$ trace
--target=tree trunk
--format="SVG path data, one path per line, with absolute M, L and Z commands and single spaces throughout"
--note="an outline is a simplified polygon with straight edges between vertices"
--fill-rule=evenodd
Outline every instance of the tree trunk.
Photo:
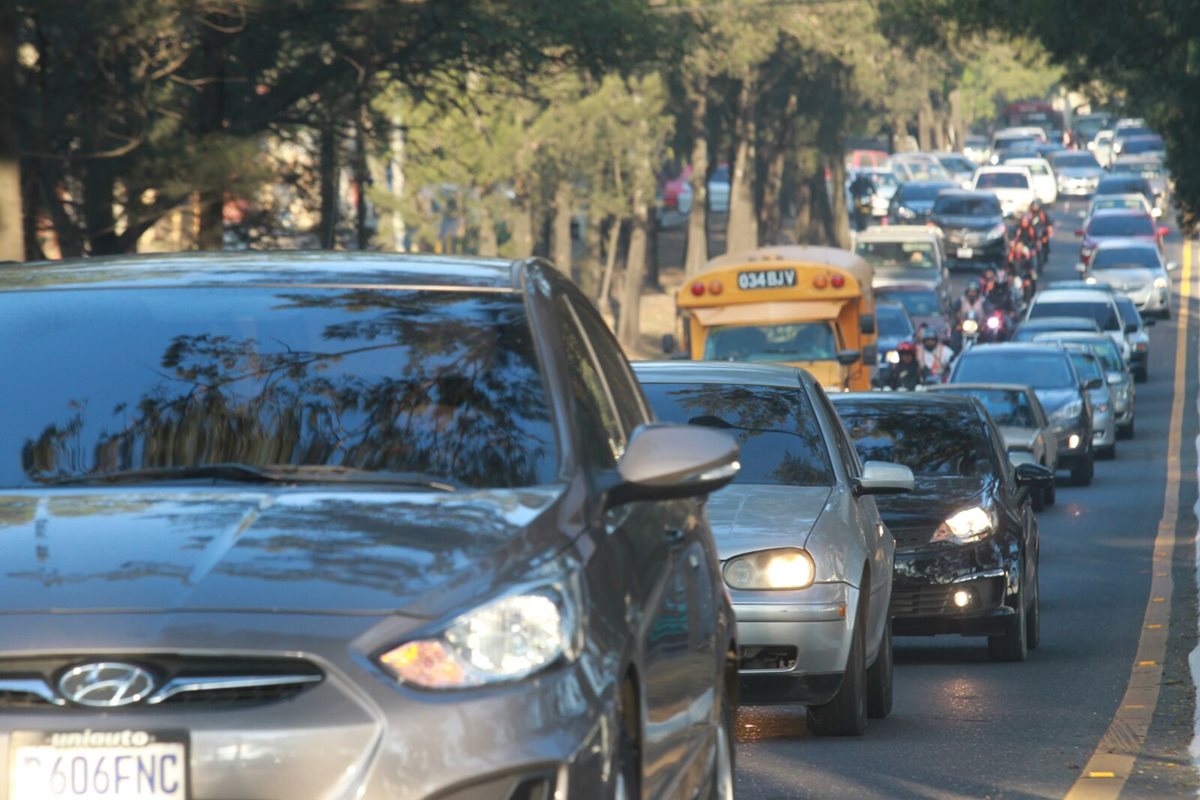
M 597 305 L 601 314 L 611 326 L 614 316 L 611 297 L 613 277 L 615 270 L 623 223 L 622 219 L 614 217 L 609 222 L 605 255 L 605 262 L 599 290 L 597 296 Z
M 116 232 L 116 221 L 113 210 L 114 196 L 114 188 L 112 172 L 105 161 L 92 161 L 85 170 L 83 178 L 83 210 L 86 240 L 88 244 L 88 250 L 91 255 L 111 255 L 120 253 L 119 238 Z
M 226 34 L 218 32 L 215 28 L 206 30 L 201 47 L 201 53 L 206 81 L 199 89 L 199 132 L 204 136 L 219 136 L 224 128 L 226 63 L 227 55 Z M 211 187 L 202 195 L 197 244 L 201 250 L 221 250 L 223 246 L 223 213 L 224 187 L 220 184 Z M 227 25 L 233 24 L 223 15 L 217 15 L 216 23 Z
M 742 253 L 758 247 L 758 233 L 754 202 L 754 171 L 756 160 L 756 123 L 754 117 L 754 102 L 753 79 L 748 74 L 742 81 L 737 107 L 736 136 L 737 141 L 731 179 L 726 248 L 726 253 Z
M 499 249 L 495 221 L 486 195 L 479 207 L 478 221 L 479 255 L 483 257 L 496 257 L 499 253 Z
M 25 231 L 22 206 L 23 202 L 20 169 L 20 149 L 17 106 L 17 64 L 18 16 L 13 2 L 0 3 L 0 260 L 20 261 L 25 259 Z
M 689 277 L 703 271 L 708 261 L 707 213 L 708 209 L 707 184 L 709 161 L 709 149 L 706 123 L 708 100 L 707 76 L 697 70 L 694 84 L 689 86 L 688 101 L 691 114 L 691 169 L 692 206 L 687 222 L 684 267 L 685 275 Z
M 319 245 L 321 249 L 333 249 L 336 243 L 336 234 L 338 211 L 338 169 L 337 156 L 338 144 L 336 123 L 332 115 L 325 120 L 319 135 L 319 185 L 320 203 L 318 229 Z
M 763 187 L 763 195 L 758 217 L 759 234 L 762 241 L 767 245 L 779 244 L 783 225 L 782 192 L 786 152 L 783 147 L 778 147 L 767 162 Z
M 918 146 L 921 151 L 929 151 L 932 147 L 930 136 L 930 130 L 932 123 L 932 109 L 928 96 L 922 99 L 918 112 Z
M 598 297 L 599 289 L 604 271 L 604 239 L 601 220 L 589 217 L 588 223 L 584 235 L 586 255 L 584 261 L 584 266 L 579 283 L 581 290 L 590 297 Z
M 845 184 L 845 170 L 844 161 L 841 157 L 833 156 L 828 159 L 827 168 L 832 176 L 831 183 L 833 190 L 829 197 L 829 204 L 831 224 L 829 236 L 829 240 L 834 246 L 849 250 L 851 244 L 848 211 L 845 201 L 845 193 L 841 189 Z
M 960 88 L 955 88 L 948 94 L 949 112 L 949 122 L 953 140 L 952 144 L 955 149 L 961 150 L 967 134 L 963 113 L 962 93 Z
M 560 179 L 557 184 L 554 197 L 554 206 L 551 236 L 552 244 L 552 261 L 560 271 L 578 281 L 578 277 L 572 272 L 572 248 L 571 225 L 574 200 L 572 188 L 568 181 Z
M 644 286 L 647 254 L 647 233 L 649 221 L 648 206 L 644 193 L 639 190 L 635 193 L 633 218 L 624 278 L 618 328 L 618 338 L 627 353 L 632 353 L 639 347 L 640 329 L 640 298 Z
M 367 195 L 368 188 L 371 182 L 367 163 L 366 144 L 366 135 L 364 119 L 367 112 L 365 106 L 360 106 L 359 113 L 355 128 L 355 147 L 354 174 L 356 187 L 355 208 L 355 231 L 356 249 L 360 251 L 367 249 L 369 242 L 367 227 L 367 221 L 369 210 Z
M 513 255 L 517 258 L 525 258 L 533 255 L 534 245 L 533 212 L 528 198 L 519 197 L 515 204 L 512 231 Z
M 832 243 L 832 231 L 833 227 L 832 214 L 824 173 L 824 164 L 819 162 L 808 182 L 812 200 L 812 210 L 810 221 L 809 244 L 827 245 Z

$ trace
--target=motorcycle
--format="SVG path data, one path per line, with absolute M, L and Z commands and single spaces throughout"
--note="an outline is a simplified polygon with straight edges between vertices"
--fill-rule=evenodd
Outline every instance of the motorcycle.
M 1035 256 L 1027 245 L 1018 241 L 1013 241 L 1010 245 L 1008 260 L 1008 268 L 1015 284 L 1019 285 L 1021 292 L 1021 298 L 1024 304 L 1028 305 L 1036 291 L 1036 285 L 1039 267 L 1035 262 Z
M 985 320 L 980 336 L 981 340 L 987 343 L 1003 342 L 1008 338 L 1009 324 L 1008 315 L 1002 310 L 998 309 L 991 312 Z
M 858 232 L 864 231 L 868 225 L 872 217 L 872 203 L 870 195 L 862 195 L 854 199 L 855 223 L 855 227 Z
M 960 341 L 959 353 L 964 352 L 974 346 L 979 341 L 980 335 L 980 323 L 979 314 L 974 311 L 969 311 L 959 325 L 958 330 Z

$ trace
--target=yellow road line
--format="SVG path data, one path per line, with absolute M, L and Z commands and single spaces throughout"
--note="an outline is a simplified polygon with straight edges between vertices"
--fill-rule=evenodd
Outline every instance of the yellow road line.
M 1170 571 L 1180 499 L 1182 422 L 1186 401 L 1188 358 L 1189 299 L 1192 294 L 1192 242 L 1184 240 L 1183 250 L 1172 406 L 1168 439 L 1166 484 L 1162 515 L 1154 545 L 1152 583 L 1139 642 L 1125 695 L 1112 721 L 1080 775 L 1066 795 L 1066 800 L 1114 800 L 1119 797 L 1143 747 L 1158 700 L 1170 622 L 1170 601 L 1174 587 Z

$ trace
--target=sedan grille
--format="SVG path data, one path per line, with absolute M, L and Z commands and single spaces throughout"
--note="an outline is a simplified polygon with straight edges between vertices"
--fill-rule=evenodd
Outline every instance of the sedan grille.
M 951 591 L 953 587 L 944 585 L 922 585 L 913 587 L 894 587 L 892 597 L 892 612 L 895 617 L 918 617 L 939 615 L 947 610 Z
M 127 709 L 148 711 L 161 706 L 202 708 L 254 706 L 289 700 L 320 683 L 325 676 L 314 664 L 298 659 L 218 658 L 171 655 L 149 655 L 142 657 L 121 656 L 122 661 L 138 665 L 155 676 L 156 686 L 143 700 Z M 72 656 L 46 658 L 0 659 L 0 712 L 31 709 L 64 709 L 74 707 L 58 690 L 59 678 L 72 667 L 109 659 Z

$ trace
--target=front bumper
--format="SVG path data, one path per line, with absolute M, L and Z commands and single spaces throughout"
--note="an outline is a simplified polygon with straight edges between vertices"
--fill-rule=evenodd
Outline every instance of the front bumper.
M 1116 439 L 1116 424 L 1114 414 L 1110 411 L 1101 413 L 1097 412 L 1093 418 L 1093 428 L 1092 439 L 1093 447 L 1109 447 L 1115 445 Z
M 1058 192 L 1060 196 L 1079 197 L 1086 197 L 1094 194 L 1099 181 L 1099 178 L 1066 178 L 1058 182 Z
M 221 630 L 228 632 L 219 655 L 239 650 L 247 655 L 301 657 L 324 672 L 323 682 L 289 699 L 244 707 L 197 704 L 156 706 L 104 711 L 58 707 L 6 710 L 0 732 L 0 800 L 8 800 L 11 733 L 98 730 L 186 731 L 189 743 L 190 797 L 264 800 L 290 797 L 377 800 L 482 800 L 567 795 L 567 787 L 593 787 L 587 796 L 607 796 L 612 786 L 613 670 L 606 657 L 583 655 L 578 662 L 549 670 L 535 680 L 471 692 L 427 693 L 396 685 L 345 646 L 347 635 L 382 622 L 379 618 L 307 615 L 221 614 Z M 3 657 L 44 653 L 116 656 L 148 652 L 211 653 L 214 648 L 214 614 L 177 613 L 157 615 L 95 615 L 12 615 L 0 621 L 0 640 L 7 642 Z M 12 642 L 21 642 L 24 653 L 14 652 Z
M 1010 591 L 1010 571 L 1005 564 L 1005 546 L 992 540 L 963 546 L 931 546 L 896 551 L 896 568 L 892 599 L 893 633 L 897 635 L 926 635 L 957 634 L 969 637 L 1001 634 L 1014 611 L 1004 603 Z M 964 591 L 969 602 L 961 607 L 955 603 L 955 594 Z
M 985 240 L 982 234 L 953 235 L 947 234 L 945 238 L 946 259 L 952 265 L 973 265 L 977 264 L 992 265 L 1001 263 L 1006 259 L 1007 253 L 1004 238 Z
M 839 687 L 848 657 L 859 590 L 845 583 L 815 584 L 807 589 L 787 592 L 732 591 L 741 654 L 740 671 L 747 696 L 764 697 L 784 695 L 786 699 L 812 705 L 828 702 Z

